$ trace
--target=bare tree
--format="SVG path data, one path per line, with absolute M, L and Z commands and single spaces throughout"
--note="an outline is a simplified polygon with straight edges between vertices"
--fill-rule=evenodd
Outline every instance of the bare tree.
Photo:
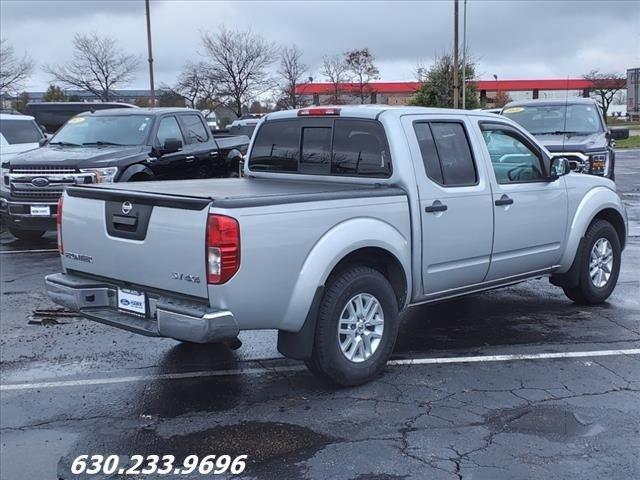
M 354 80 L 357 85 L 357 90 L 361 103 L 364 104 L 366 98 L 371 92 L 370 81 L 380 79 L 379 70 L 374 64 L 375 57 L 369 52 L 368 47 L 360 50 L 352 50 L 345 53 L 345 63 Z
M 55 81 L 93 94 L 103 101 L 110 101 L 116 94 L 114 90 L 116 86 L 126 84 L 132 80 L 140 62 L 138 57 L 127 54 L 117 46 L 116 42 L 112 37 L 90 34 L 76 34 L 73 41 L 74 51 L 73 60 L 65 65 L 44 66 L 43 70 L 51 76 Z
M 323 61 L 320 72 L 328 81 L 332 86 L 332 95 L 329 103 L 336 104 L 342 104 L 342 95 L 344 92 L 344 84 L 350 80 L 348 68 L 344 60 L 341 56 L 335 55 L 330 57 L 323 57 Z
M 221 26 L 216 33 L 206 33 L 202 35 L 202 41 L 208 60 L 208 66 L 213 77 L 217 80 L 220 97 L 232 106 L 238 116 L 242 115 L 243 106 L 255 97 L 264 93 L 274 86 L 267 70 L 276 58 L 276 49 L 274 45 L 250 30 L 245 31 L 231 30 Z
M 593 70 L 583 76 L 583 78 L 590 81 L 593 85 L 592 89 L 602 110 L 606 123 L 607 119 L 607 114 L 609 107 L 613 101 L 617 92 L 626 87 L 626 80 L 624 76 L 616 73 L 600 73 L 599 70 Z
M 4 38 L 0 40 L 0 93 L 9 93 L 14 94 L 24 87 L 24 84 L 31 74 L 33 70 L 33 62 L 26 54 L 20 58 L 16 57 L 13 46 L 9 44 L 8 39 Z
M 281 80 L 281 90 L 282 98 L 278 102 L 282 107 L 294 109 L 305 105 L 305 103 L 299 90 L 300 85 L 307 83 L 303 80 L 308 70 L 308 66 L 302 62 L 302 53 L 295 44 L 291 46 L 283 48 L 280 53 L 280 65 L 278 71 L 278 75 Z
M 202 62 L 198 63 L 189 62 L 184 67 L 174 87 L 170 89 L 175 93 L 183 97 L 191 108 L 197 108 L 199 104 L 213 102 L 216 97 L 217 91 L 217 83 L 212 73 L 206 64 Z

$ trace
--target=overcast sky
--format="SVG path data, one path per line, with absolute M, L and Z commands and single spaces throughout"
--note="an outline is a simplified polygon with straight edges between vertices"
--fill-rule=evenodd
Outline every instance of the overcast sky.
M 368 47 L 375 56 L 383 80 L 413 80 L 416 62 L 429 63 L 434 55 L 452 49 L 453 1 L 331 1 L 233 2 L 202 0 L 186 1 L 151 1 L 156 84 L 172 84 L 185 61 L 201 59 L 201 34 L 223 24 L 230 28 L 250 29 L 279 45 L 297 44 L 303 51 L 313 77 L 320 80 L 318 71 L 322 56 L 343 53 L 346 49 Z M 593 69 L 622 73 L 628 68 L 640 66 L 640 1 L 495 1 L 469 0 L 467 22 L 470 54 L 477 60 L 479 77 L 489 79 L 495 74 L 501 79 L 578 77 Z M 0 29 L 2 37 L 8 39 L 18 53 L 27 52 L 37 63 L 28 90 L 44 90 L 50 81 L 41 69 L 43 64 L 64 62 L 72 57 L 71 41 L 75 32 L 95 32 L 112 36 L 126 51 L 142 58 L 140 72 L 129 88 L 147 88 L 145 10 L 143 0 L 78 0 L 72 1 L 0 0 Z

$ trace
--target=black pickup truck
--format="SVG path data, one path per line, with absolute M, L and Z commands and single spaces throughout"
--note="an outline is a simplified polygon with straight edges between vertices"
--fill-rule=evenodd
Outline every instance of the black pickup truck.
M 248 148 L 249 140 L 248 136 L 231 136 L 214 138 L 200 112 L 183 108 L 138 108 L 134 109 L 114 109 L 83 113 L 72 118 L 41 148 L 18 154 L 2 165 L 2 188 L 0 192 L 0 216 L 12 234 L 18 238 L 31 239 L 41 237 L 47 230 L 54 230 L 58 199 L 66 186 L 80 184 L 238 176 L 242 159 Z

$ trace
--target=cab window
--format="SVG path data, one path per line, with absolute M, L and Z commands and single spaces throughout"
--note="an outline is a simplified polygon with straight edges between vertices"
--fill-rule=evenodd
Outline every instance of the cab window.
M 163 117 L 160 123 L 158 128 L 157 137 L 158 145 L 163 146 L 168 139 L 178 139 L 184 143 L 181 131 L 177 121 L 174 116 Z
M 207 131 L 200 117 L 194 114 L 189 114 L 185 115 L 181 115 L 180 118 L 184 128 L 186 140 L 186 143 L 190 144 L 195 143 L 203 143 L 208 141 L 208 136 Z
M 544 166 L 539 154 L 531 148 L 526 140 L 517 132 L 505 126 L 482 125 L 482 134 L 490 156 L 497 182 L 501 184 L 519 183 L 545 180 Z

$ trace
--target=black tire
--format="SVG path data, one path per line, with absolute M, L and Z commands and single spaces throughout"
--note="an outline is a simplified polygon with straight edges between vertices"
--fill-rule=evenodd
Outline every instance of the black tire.
M 305 362 L 310 371 L 320 378 L 340 386 L 354 386 L 367 382 L 382 371 L 394 348 L 398 330 L 398 305 L 396 295 L 389 281 L 377 270 L 362 265 L 343 270 L 328 281 L 324 295 L 319 307 L 312 357 Z M 353 362 L 343 354 L 339 344 L 338 325 L 339 318 L 347 304 L 353 297 L 361 293 L 371 295 L 377 299 L 384 316 L 382 336 L 377 347 L 370 356 L 360 363 Z
M 585 240 L 577 253 L 579 260 L 579 264 L 578 285 L 574 287 L 563 287 L 564 292 L 567 297 L 576 303 L 581 304 L 598 304 L 604 302 L 611 294 L 616 285 L 620 270 L 621 254 L 621 250 L 620 241 L 616 230 L 608 221 L 600 219 L 596 219 L 589 227 L 585 235 Z M 613 254 L 613 263 L 610 276 L 603 286 L 597 287 L 592 280 L 590 274 L 590 258 L 593 247 L 599 239 L 606 239 L 611 246 Z
M 43 230 L 28 230 L 18 229 L 14 227 L 9 227 L 8 229 L 11 234 L 15 237 L 22 240 L 36 240 L 41 238 L 46 232 Z
M 127 181 L 130 182 L 150 181 L 151 181 L 152 177 L 146 174 L 142 173 L 139 173 L 134 175 Z

